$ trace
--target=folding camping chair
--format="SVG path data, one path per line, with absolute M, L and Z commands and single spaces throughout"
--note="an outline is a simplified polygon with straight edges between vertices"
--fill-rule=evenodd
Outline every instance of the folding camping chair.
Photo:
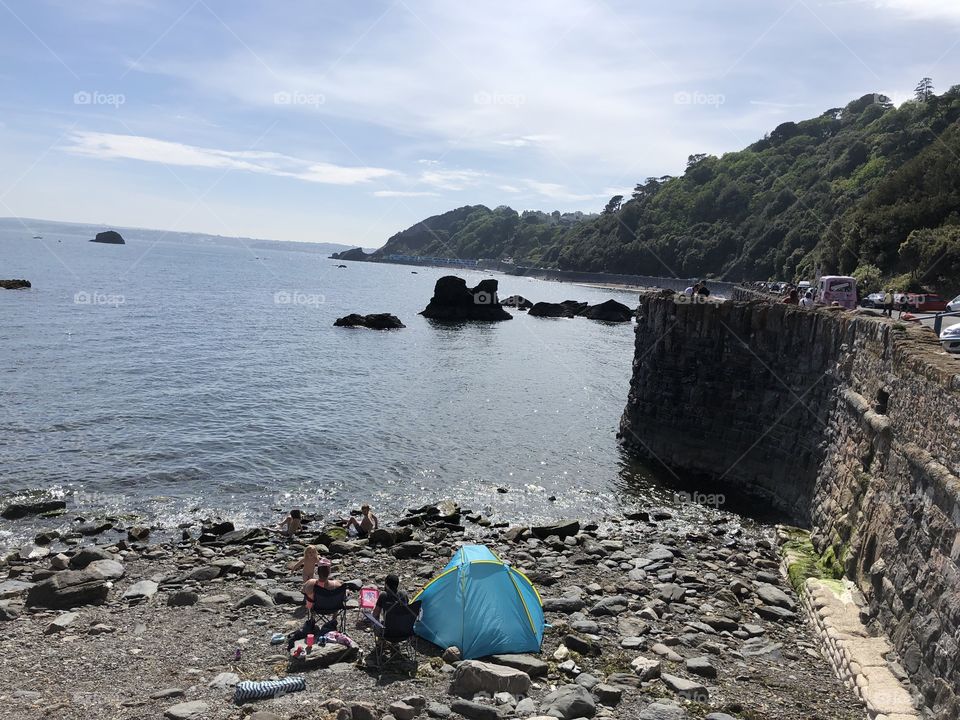
M 347 587 L 342 585 L 337 589 L 328 589 L 314 586 L 312 599 L 304 593 L 305 601 L 309 613 L 309 617 L 319 628 L 319 634 L 324 634 L 331 630 L 336 630 L 342 633 L 346 632 L 346 615 Z
M 417 650 L 415 642 L 414 627 L 421 614 L 421 601 L 416 601 L 408 604 L 397 603 L 386 611 L 381 622 L 368 613 L 364 614 L 371 624 L 376 641 L 371 658 L 372 664 L 382 672 L 386 668 L 407 661 L 417 664 Z
M 376 606 L 380 593 L 378 589 L 374 586 L 364 586 L 359 590 L 358 603 L 359 615 L 358 622 L 362 623 L 367 620 L 367 615 L 373 612 Z

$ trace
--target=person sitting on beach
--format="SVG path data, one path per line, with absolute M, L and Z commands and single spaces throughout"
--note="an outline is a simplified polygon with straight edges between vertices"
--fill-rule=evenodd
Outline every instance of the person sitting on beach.
M 280 524 L 280 531 L 289 538 L 297 534 L 302 529 L 302 514 L 300 510 L 295 508 L 291 510 L 289 514 Z
M 304 553 L 302 558 L 289 566 L 290 571 L 302 570 L 303 582 L 305 583 L 313 578 L 318 566 L 320 558 L 316 546 L 309 545 L 304 549 Z
M 316 577 L 308 579 L 304 584 L 302 588 L 302 592 L 312 603 L 314 595 L 314 589 L 318 587 L 322 589 L 333 590 L 340 588 L 343 583 L 338 580 L 330 578 L 332 567 L 330 561 L 325 558 L 321 558 L 316 565 Z
M 385 579 L 385 590 L 379 596 L 373 612 L 373 617 L 379 621 L 399 605 L 404 607 L 409 604 L 409 599 L 407 593 L 399 589 L 399 580 L 398 576 L 394 574 L 390 574 Z
M 356 531 L 357 537 L 362 538 L 366 537 L 379 526 L 378 518 L 372 512 L 369 504 L 363 504 L 361 508 L 361 518 L 359 521 L 353 517 L 348 518 L 346 526 L 348 531 L 353 527 Z

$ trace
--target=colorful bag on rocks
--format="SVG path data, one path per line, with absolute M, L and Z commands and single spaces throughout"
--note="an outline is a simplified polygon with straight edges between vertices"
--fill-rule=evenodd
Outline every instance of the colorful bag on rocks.
M 271 697 L 277 697 L 289 693 L 302 691 L 306 689 L 305 678 L 297 676 L 290 676 L 278 680 L 256 681 L 241 681 L 236 685 L 235 690 L 234 702 L 238 704 L 252 700 L 263 699 Z

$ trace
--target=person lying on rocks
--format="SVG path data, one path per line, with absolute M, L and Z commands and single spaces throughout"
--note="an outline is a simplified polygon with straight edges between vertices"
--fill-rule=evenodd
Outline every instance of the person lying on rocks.
M 314 577 L 320 560 L 317 548 L 313 545 L 308 545 L 304 550 L 303 557 L 288 566 L 291 571 L 302 570 L 303 582 L 305 583 Z
M 281 523 L 279 527 L 281 532 L 288 537 L 291 537 L 297 534 L 302 528 L 302 514 L 300 510 L 295 508 L 291 510 Z
M 346 525 L 348 534 L 351 528 L 354 528 L 358 537 L 362 539 L 367 537 L 372 531 L 378 528 L 379 524 L 378 518 L 372 511 L 369 504 L 363 504 L 361 508 L 361 514 L 359 522 L 354 516 L 349 518 Z

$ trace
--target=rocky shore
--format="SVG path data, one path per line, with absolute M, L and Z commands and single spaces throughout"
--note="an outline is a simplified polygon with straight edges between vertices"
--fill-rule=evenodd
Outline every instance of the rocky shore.
M 528 528 L 490 520 L 446 502 L 390 520 L 368 540 L 350 541 L 314 521 L 292 542 L 260 529 L 234 529 L 228 522 L 181 529 L 182 538 L 153 542 L 147 528 L 114 528 L 100 535 L 62 539 L 49 546 L 29 546 L 4 558 L 0 570 L 0 718 L 90 720 L 155 718 L 268 719 L 462 717 L 482 720 L 515 717 L 751 720 L 864 718 L 863 703 L 832 674 L 794 592 L 782 574 L 773 528 L 690 502 L 671 509 L 645 508 L 620 517 Z M 541 654 L 459 661 L 454 651 L 419 642 L 419 664 L 382 676 L 364 660 L 373 643 L 369 632 L 356 626 L 357 609 L 349 609 L 347 632 L 361 648 L 328 646 L 315 653 L 307 666 L 290 665 L 284 646 L 270 646 L 271 634 L 299 629 L 303 622 L 299 572 L 288 570 L 307 542 L 325 546 L 320 551 L 333 560 L 335 575 L 359 586 L 397 572 L 408 591 L 421 588 L 465 541 L 484 543 L 527 575 L 540 591 L 549 625 Z M 242 705 L 233 704 L 233 686 L 239 681 L 290 676 L 304 676 L 307 690 Z

